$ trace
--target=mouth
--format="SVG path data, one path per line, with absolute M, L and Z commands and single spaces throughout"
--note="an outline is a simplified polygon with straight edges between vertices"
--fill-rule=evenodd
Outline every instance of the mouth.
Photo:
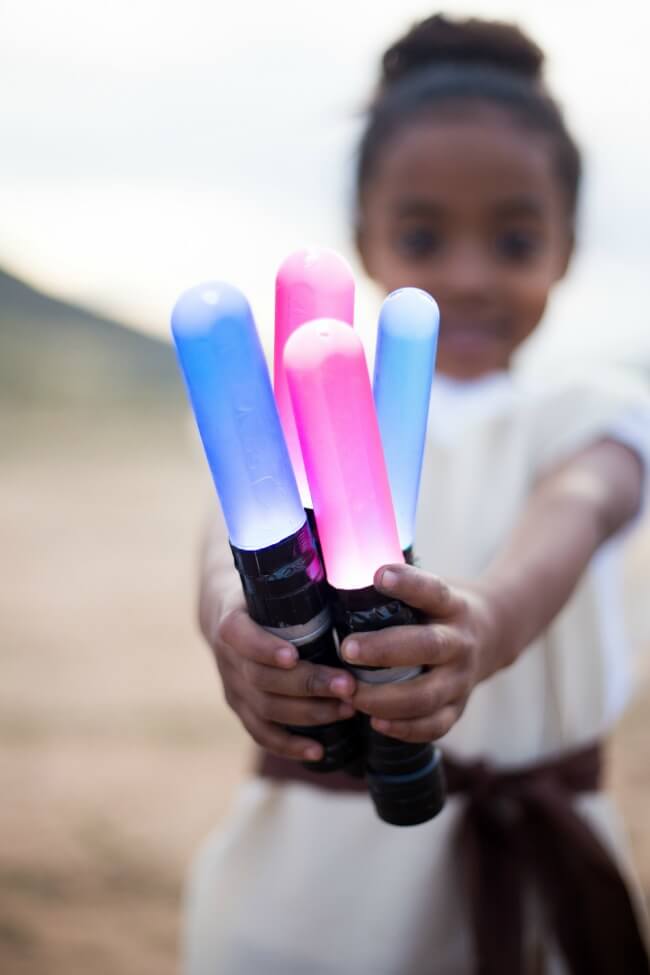
M 442 317 L 440 331 L 440 342 L 452 348 L 464 351 L 470 351 L 508 344 L 510 336 L 506 323 L 502 320 L 458 319 Z

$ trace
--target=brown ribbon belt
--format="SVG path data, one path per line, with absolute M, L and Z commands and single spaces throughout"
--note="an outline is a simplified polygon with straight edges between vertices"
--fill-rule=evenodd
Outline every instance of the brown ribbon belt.
M 650 964 L 631 898 L 617 865 L 585 819 L 573 809 L 572 796 L 599 789 L 602 761 L 601 747 L 597 744 L 512 773 L 494 770 L 484 762 L 462 763 L 444 757 L 448 794 L 461 793 L 467 798 L 458 833 L 459 853 L 472 919 L 477 975 L 520 975 L 525 971 L 522 912 L 524 880 L 536 883 L 547 919 L 572 975 L 649 975 Z M 304 782 L 329 791 L 366 792 L 365 782 L 342 773 L 317 774 L 292 761 L 264 753 L 257 773 L 281 781 Z

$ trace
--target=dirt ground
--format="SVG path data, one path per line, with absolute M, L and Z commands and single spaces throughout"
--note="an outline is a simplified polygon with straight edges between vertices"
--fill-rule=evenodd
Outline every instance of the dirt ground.
M 2 473 L 0 480 L 0 782 L 0 971 L 5 975 L 168 975 L 176 970 L 183 873 L 198 842 L 224 814 L 246 767 L 249 745 L 223 703 L 211 661 L 194 627 L 193 586 L 196 537 L 211 494 L 202 459 L 183 435 L 113 421 L 71 424 L 62 418 L 34 415 L 19 422 L 5 416 L 0 422 Z M 650 898 L 650 770 L 650 690 L 646 683 L 612 744 L 611 779 L 620 801 L 646 894 Z M 628 563 L 632 590 L 638 596 L 650 574 L 650 531 L 636 543 Z M 650 645 L 647 606 L 635 610 Z

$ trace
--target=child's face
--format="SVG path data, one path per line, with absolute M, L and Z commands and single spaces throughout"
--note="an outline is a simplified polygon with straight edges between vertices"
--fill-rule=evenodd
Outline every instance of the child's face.
M 571 229 L 562 190 L 553 167 L 552 148 L 546 135 L 525 129 L 496 107 L 476 105 L 462 114 L 430 116 L 405 126 L 382 148 L 374 173 L 364 190 L 359 246 L 368 273 L 388 292 L 402 286 L 416 286 L 431 292 L 442 309 L 437 369 L 451 376 L 467 379 L 508 366 L 514 349 L 533 331 L 542 316 L 551 287 L 565 272 L 571 252 Z

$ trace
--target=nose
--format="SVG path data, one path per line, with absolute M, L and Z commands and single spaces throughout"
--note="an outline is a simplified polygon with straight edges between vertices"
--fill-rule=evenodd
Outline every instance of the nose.
M 440 269 L 438 293 L 443 300 L 468 302 L 483 301 L 487 298 L 494 287 L 495 279 L 489 256 L 478 242 L 467 240 L 457 242 L 450 249 L 444 264 Z

